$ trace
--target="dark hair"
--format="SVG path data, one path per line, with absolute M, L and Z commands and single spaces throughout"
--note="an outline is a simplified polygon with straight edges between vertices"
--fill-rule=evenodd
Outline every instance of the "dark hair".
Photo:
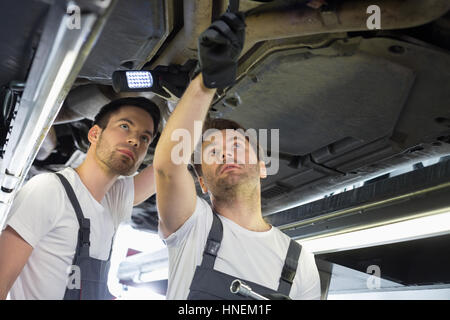
M 105 129 L 107 125 L 112 114 L 120 109 L 124 106 L 128 105 L 140 108 L 148 112 L 153 120 L 154 124 L 155 136 L 159 125 L 160 119 L 160 112 L 158 107 L 155 103 L 148 99 L 143 97 L 127 97 L 111 101 L 111 102 L 103 106 L 95 117 L 94 121 L 94 125 L 98 125 L 100 128 Z
M 207 118 L 203 124 L 202 133 L 202 138 L 205 132 L 210 129 L 224 130 L 228 129 L 235 130 L 240 130 L 247 131 L 244 127 L 235 121 L 227 119 L 213 119 Z M 202 141 L 203 139 L 200 139 L 199 144 L 192 155 L 191 160 L 194 170 L 197 176 L 202 176 L 201 164 L 196 164 L 194 161 L 195 153 L 201 151 Z M 252 146 L 256 152 L 258 160 L 262 159 L 260 152 L 262 151 L 258 143 L 255 147 L 251 142 Z M 244 137 L 248 140 L 248 137 Z

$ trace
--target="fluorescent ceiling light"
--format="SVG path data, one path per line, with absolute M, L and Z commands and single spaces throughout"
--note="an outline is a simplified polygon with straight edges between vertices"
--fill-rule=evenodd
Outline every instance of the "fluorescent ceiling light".
M 297 241 L 308 250 L 315 254 L 321 254 L 380 245 L 417 239 L 441 235 L 450 233 L 450 208 L 446 208 L 435 212 L 429 213 L 425 216 L 413 218 L 405 221 L 395 222 L 389 222 L 380 226 L 368 226 L 362 230 L 349 230 L 343 233 L 320 237 L 301 239 Z
M 135 280 L 134 278 L 134 282 L 138 283 L 142 283 L 151 282 L 155 281 L 168 279 L 168 267 L 163 267 L 163 268 L 152 271 L 153 272 L 141 273 Z

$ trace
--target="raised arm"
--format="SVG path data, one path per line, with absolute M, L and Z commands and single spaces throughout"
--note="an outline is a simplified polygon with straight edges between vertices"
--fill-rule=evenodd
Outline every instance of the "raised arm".
M 148 165 L 148 166 L 136 175 L 134 177 L 134 194 L 133 207 L 143 202 L 150 197 L 156 192 L 155 183 L 154 170 L 152 165 Z
M 173 147 L 181 142 L 172 139 L 172 135 L 178 130 L 183 129 L 190 133 L 190 150 L 192 150 L 201 137 L 201 132 L 194 132 L 194 124 L 196 120 L 202 122 L 205 118 L 216 89 L 209 89 L 204 86 L 201 73 L 191 82 L 167 123 L 158 142 L 153 163 L 155 175 L 157 195 L 157 204 L 161 227 L 164 235 L 167 236 L 174 232 L 191 216 L 194 211 L 196 203 L 196 191 L 193 179 L 186 166 L 192 154 L 186 151 L 181 154 L 181 164 L 176 164 L 171 157 Z
M 204 32 L 199 37 L 199 60 L 201 73 L 191 82 L 167 123 L 158 142 L 153 163 L 155 173 L 157 201 L 161 230 L 166 237 L 174 232 L 183 225 L 186 220 L 193 214 L 196 204 L 196 191 L 193 179 L 187 168 L 188 163 L 194 149 L 201 138 L 201 130 L 194 130 L 195 122 L 202 123 L 205 119 L 216 89 L 226 87 L 232 84 L 236 78 L 237 62 L 243 46 L 245 31 L 244 17 L 240 14 L 226 13 L 217 20 Z M 190 147 L 188 152 L 184 149 L 177 162 L 172 159 L 172 149 L 181 142 L 172 138 L 183 134 L 189 137 L 189 141 L 185 142 Z

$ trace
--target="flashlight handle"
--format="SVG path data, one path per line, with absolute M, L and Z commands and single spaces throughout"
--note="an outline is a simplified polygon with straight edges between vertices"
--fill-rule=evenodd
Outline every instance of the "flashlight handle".
M 229 12 L 235 13 L 238 12 L 239 8 L 239 2 L 241 1 L 237 0 L 229 0 L 229 5 L 227 9 L 228 13 Z

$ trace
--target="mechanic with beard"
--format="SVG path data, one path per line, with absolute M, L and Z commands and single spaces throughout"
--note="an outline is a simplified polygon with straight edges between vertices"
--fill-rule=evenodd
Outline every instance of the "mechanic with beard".
M 57 173 L 45 173 L 34 176 L 18 191 L 0 239 L 0 298 L 5 299 L 9 290 L 12 299 L 113 299 L 107 288 L 107 279 L 113 239 L 116 230 L 121 222 L 130 218 L 133 206 L 142 202 L 155 193 L 153 166 L 148 166 L 138 174 L 131 178 L 143 161 L 149 146 L 156 133 L 160 119 L 159 108 L 148 99 L 140 97 L 132 97 L 115 100 L 104 106 L 98 113 L 88 134 L 90 145 L 85 160 L 77 169 L 67 168 Z
M 199 38 L 199 62 L 201 73 L 193 79 L 170 118 L 160 137 L 155 154 L 154 162 L 159 218 L 159 234 L 166 243 L 169 251 L 169 279 L 167 299 L 235 299 L 244 298 L 230 292 L 230 285 L 234 279 L 241 279 L 256 292 L 271 298 L 320 299 L 320 279 L 313 255 L 263 219 L 261 209 L 261 186 L 260 179 L 265 177 L 265 166 L 259 155 L 258 149 L 238 129 L 244 129 L 233 121 L 218 119 L 205 122 L 202 129 L 218 129 L 206 131 L 202 141 L 198 130 L 194 130 L 195 122 L 203 123 L 216 90 L 233 84 L 236 76 L 237 60 L 244 44 L 245 24 L 241 14 L 226 13 L 212 24 Z M 197 196 L 193 178 L 188 170 L 188 165 L 192 152 L 177 152 L 179 141 L 173 141 L 172 136 L 185 132 L 190 132 L 190 151 L 198 144 L 202 152 L 200 165 L 194 163 L 199 183 L 204 193 L 209 192 L 212 207 L 204 200 Z M 173 154 L 178 154 L 182 159 L 173 160 Z

